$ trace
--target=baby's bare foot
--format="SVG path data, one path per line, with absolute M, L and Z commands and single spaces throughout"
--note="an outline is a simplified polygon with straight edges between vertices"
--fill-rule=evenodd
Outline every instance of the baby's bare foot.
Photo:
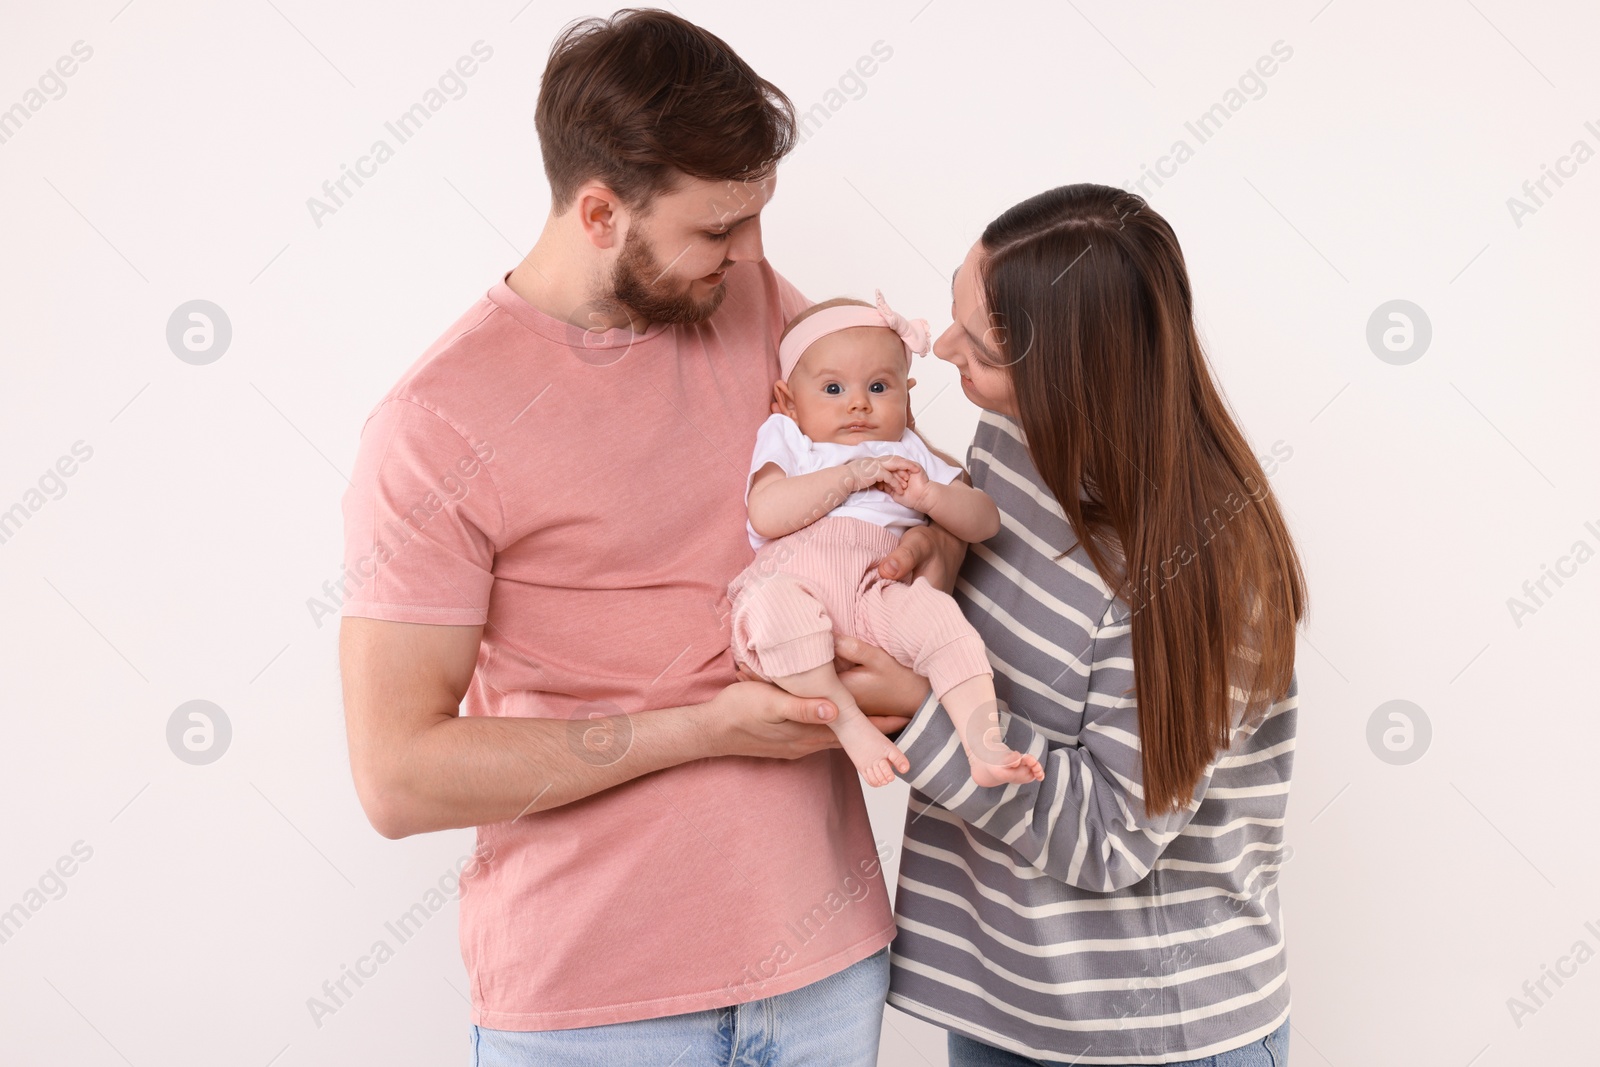
M 894 780 L 895 776 L 891 761 L 887 756 L 860 769 L 862 774 L 869 784 L 875 787 L 881 787 Z
M 1030 781 L 1042 780 L 1044 776 L 1042 768 L 1036 758 L 1028 754 L 1007 750 L 1004 754 L 986 753 L 984 758 L 969 761 L 972 777 L 975 783 L 985 788 L 1008 784 L 1018 784 Z
M 858 710 L 847 712 L 841 709 L 841 718 L 832 725 L 847 755 L 860 773 L 872 786 L 882 786 L 893 780 L 896 768 L 902 773 L 909 773 L 909 761 L 895 744 L 887 739 L 869 719 Z

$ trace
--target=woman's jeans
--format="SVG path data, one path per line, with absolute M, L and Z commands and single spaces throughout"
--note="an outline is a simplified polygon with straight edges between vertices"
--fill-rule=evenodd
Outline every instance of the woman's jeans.
M 1247 1045 L 1212 1056 L 1166 1064 L 1161 1067 L 1287 1067 L 1291 1024 L 1287 1019 L 1275 1032 Z M 947 1043 L 949 1067 L 1039 1067 L 1044 1062 L 1029 1058 L 976 1041 L 950 1030 Z
M 743 1004 L 645 1020 L 570 1029 L 541 1031 L 505 1031 L 472 1026 L 470 1067 L 609 1067 L 658 1064 L 679 1067 L 792 1067 L 827 1064 L 842 1067 L 875 1067 L 889 979 L 889 954 L 887 946 L 847 968 L 795 990 Z

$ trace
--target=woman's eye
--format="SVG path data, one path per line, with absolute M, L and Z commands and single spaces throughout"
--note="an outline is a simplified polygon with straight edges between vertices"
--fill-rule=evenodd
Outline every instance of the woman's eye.
M 703 231 L 708 238 L 718 242 L 726 240 L 728 238 L 730 231 Z

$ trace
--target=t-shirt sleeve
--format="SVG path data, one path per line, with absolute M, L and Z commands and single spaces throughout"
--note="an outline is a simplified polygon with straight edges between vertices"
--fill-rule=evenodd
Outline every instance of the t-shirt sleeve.
M 403 622 L 454 625 L 483 624 L 487 619 L 497 541 L 502 529 L 501 504 L 491 469 L 495 452 L 489 442 L 471 443 L 437 413 L 411 400 L 391 398 L 379 405 L 363 428 L 352 480 L 343 496 L 345 596 L 339 614 Z
M 759 427 L 745 486 L 745 502 L 747 506 L 751 481 L 756 473 L 769 462 L 777 464 L 786 474 L 793 475 L 798 471 L 798 428 L 790 417 L 774 413 Z
M 942 484 L 948 484 L 961 476 L 963 470 L 946 462 L 934 454 L 913 430 L 907 443 L 908 457 L 922 465 L 928 478 Z

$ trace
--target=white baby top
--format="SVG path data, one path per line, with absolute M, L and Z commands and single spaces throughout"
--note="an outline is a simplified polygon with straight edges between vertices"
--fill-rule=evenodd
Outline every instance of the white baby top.
M 920 464 L 929 479 L 947 485 L 963 472 L 935 456 L 913 430 L 907 427 L 899 441 L 867 440 L 852 444 L 811 441 L 788 415 L 772 413 L 759 429 L 745 486 L 746 506 L 753 475 L 769 462 L 777 464 L 787 475 L 796 476 L 843 464 L 862 456 L 898 455 Z M 924 514 L 895 502 L 887 492 L 874 488 L 854 492 L 828 514 L 856 518 L 893 529 L 903 529 L 928 522 Z M 757 550 L 771 539 L 759 535 L 747 520 L 747 531 L 752 547 Z

